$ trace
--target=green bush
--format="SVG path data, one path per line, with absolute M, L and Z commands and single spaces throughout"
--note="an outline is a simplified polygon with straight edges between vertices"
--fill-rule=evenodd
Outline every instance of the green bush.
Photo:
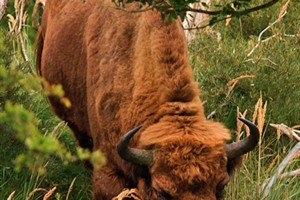
M 86 159 L 96 160 L 97 165 L 105 163 L 105 158 L 98 152 L 92 154 L 75 146 L 76 142 L 72 133 L 63 122 L 54 115 L 49 107 L 46 97 L 48 95 L 55 95 L 62 99 L 67 103 L 61 86 L 52 86 L 50 91 L 46 86 L 42 91 L 41 80 L 34 74 L 34 57 L 33 59 L 35 31 L 29 26 L 21 31 L 27 55 L 29 56 L 29 61 L 25 61 L 21 53 L 16 33 L 9 31 L 7 24 L 7 20 L 1 20 L 0 35 L 0 131 L 0 156 L 0 199 L 6 199 L 15 191 L 13 199 L 30 199 L 42 199 L 50 189 L 57 187 L 53 195 L 57 199 L 65 199 L 72 188 L 71 196 L 75 199 L 90 199 L 92 194 L 91 191 L 90 171 L 86 169 L 81 160 Z M 13 8 L 11 1 L 7 11 L 11 13 Z

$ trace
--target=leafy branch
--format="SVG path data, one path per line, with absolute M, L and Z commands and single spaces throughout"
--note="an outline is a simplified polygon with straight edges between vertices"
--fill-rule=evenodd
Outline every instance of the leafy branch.
M 252 7 L 250 7 L 251 0 L 234 0 L 224 5 L 218 4 L 214 4 L 214 8 L 210 9 L 208 5 L 203 2 L 199 2 L 199 0 L 168 0 L 170 1 L 162 0 L 112 0 L 115 4 L 117 9 L 123 10 L 129 12 L 142 12 L 150 10 L 156 10 L 160 12 L 163 19 L 168 16 L 169 21 L 174 20 L 172 19 L 177 19 L 178 16 L 184 19 L 186 12 L 194 12 L 201 13 L 209 15 L 214 16 L 211 21 L 210 25 L 215 23 L 219 21 L 225 20 L 228 16 L 232 17 L 236 17 L 249 14 L 249 13 L 258 11 L 270 7 L 279 2 L 279 0 L 271 0 L 263 4 Z M 133 2 L 139 2 L 139 9 L 131 10 L 126 8 L 126 5 Z M 192 8 L 190 5 L 194 3 L 200 3 L 208 9 Z

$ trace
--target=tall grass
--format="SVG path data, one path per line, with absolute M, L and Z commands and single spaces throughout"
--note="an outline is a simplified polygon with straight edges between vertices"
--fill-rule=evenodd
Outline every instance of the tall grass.
M 264 119 L 264 115 L 267 110 L 265 105 L 261 104 L 262 100 L 261 97 L 256 106 L 253 119 L 255 118 L 259 128 L 260 129 L 261 137 L 256 151 L 248 153 L 244 158 L 241 168 L 238 172 L 234 174 L 227 190 L 227 194 L 226 199 L 264 199 L 264 187 L 268 182 L 269 178 L 276 174 L 278 166 L 282 160 L 293 146 L 295 142 L 289 142 L 285 144 L 283 152 L 280 148 L 280 137 L 276 137 L 271 139 L 267 139 L 267 143 L 263 141 L 266 131 L 262 129 L 265 124 Z M 272 185 L 271 189 L 268 193 L 267 199 L 299 199 L 300 195 L 300 191 L 296 183 L 300 180 L 300 177 L 295 176 L 291 176 L 291 178 L 284 177 L 280 178 Z M 288 172 L 299 168 L 299 158 L 295 157 L 286 168 L 287 173 Z M 238 133 L 237 131 L 238 138 L 244 134 L 238 122 Z M 242 116 L 245 117 L 245 113 L 244 115 L 240 113 L 238 117 Z M 247 136 L 250 131 L 246 129 Z M 276 151 L 271 150 L 275 147 Z
M 279 165 L 296 142 L 283 135 L 278 137 L 277 130 L 269 126 L 270 123 L 278 124 L 282 123 L 292 126 L 300 124 L 300 86 L 299 82 L 300 78 L 300 19 L 298 14 L 300 10 L 299 2 L 291 1 L 282 1 L 281 3 L 267 10 L 237 19 L 232 19 L 228 25 L 221 23 L 200 32 L 198 36 L 189 46 L 191 64 L 194 70 L 195 78 L 199 83 L 201 92 L 201 98 L 206 102 L 204 106 L 208 116 L 212 119 L 225 122 L 226 126 L 234 130 L 240 130 L 236 117 L 239 112 L 246 113 L 246 117 L 254 121 L 260 128 L 262 137 L 258 147 L 253 151 L 245 156 L 241 168 L 236 172 L 227 188 L 227 194 L 225 199 L 263 199 L 262 191 L 263 185 L 270 177 L 276 173 Z M 272 187 L 267 199 L 294 200 L 300 199 L 300 191 L 298 184 L 300 180 L 299 175 L 291 178 L 279 179 Z M 266 105 L 264 118 L 254 118 L 256 108 L 257 98 Z M 299 158 L 295 158 L 285 170 L 286 172 L 299 169 L 300 165 Z M 233 138 L 239 138 L 240 131 L 232 131 Z

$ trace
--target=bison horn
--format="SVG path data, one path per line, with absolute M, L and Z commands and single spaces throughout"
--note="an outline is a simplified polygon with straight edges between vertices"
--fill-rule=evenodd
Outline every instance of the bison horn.
M 232 159 L 242 155 L 250 151 L 255 148 L 255 147 L 258 143 L 259 139 L 260 136 L 259 131 L 255 124 L 254 124 L 250 121 L 243 118 L 239 118 L 239 120 L 240 120 L 248 126 L 250 130 L 250 136 L 249 136 L 241 141 L 232 143 L 226 145 L 226 151 L 228 159 Z
M 142 125 L 138 126 L 126 133 L 119 141 L 117 145 L 117 149 L 119 156 L 125 160 L 126 160 L 139 165 L 150 166 L 153 164 L 153 155 L 151 150 L 147 150 L 132 148 L 128 147 L 130 140 L 134 135 L 142 126 L 140 126 Z

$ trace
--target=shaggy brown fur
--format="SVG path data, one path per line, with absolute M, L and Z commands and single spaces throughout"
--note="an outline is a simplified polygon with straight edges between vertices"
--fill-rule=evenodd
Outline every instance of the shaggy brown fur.
M 80 0 L 48 0 L 44 11 L 40 35 L 38 39 L 37 53 L 37 67 L 43 77 L 51 83 L 62 84 L 66 95 L 72 101 L 72 108 L 64 108 L 55 98 L 49 98 L 54 110 L 62 119 L 67 121 L 74 132 L 81 146 L 93 150 L 101 150 L 107 155 L 108 161 L 107 165 L 98 170 L 94 170 L 93 181 L 94 198 L 100 200 L 107 200 L 121 192 L 123 188 L 138 187 L 145 199 L 152 199 L 204 200 L 216 199 L 223 186 L 228 182 L 227 159 L 225 152 L 225 142 L 229 137 L 228 130 L 218 123 L 206 121 L 199 97 L 197 85 L 192 79 L 192 72 L 188 65 L 186 43 L 181 25 L 179 21 L 168 24 L 162 21 L 160 16 L 157 12 L 151 11 L 143 13 L 131 14 L 116 10 L 110 0 L 89 0 L 84 3 Z M 139 124 L 144 126 L 133 139 L 130 146 L 134 147 L 153 150 L 155 163 L 151 167 L 137 166 L 121 159 L 116 150 L 116 145 L 121 136 Z M 131 4 L 130 9 L 136 8 L 137 4 Z

